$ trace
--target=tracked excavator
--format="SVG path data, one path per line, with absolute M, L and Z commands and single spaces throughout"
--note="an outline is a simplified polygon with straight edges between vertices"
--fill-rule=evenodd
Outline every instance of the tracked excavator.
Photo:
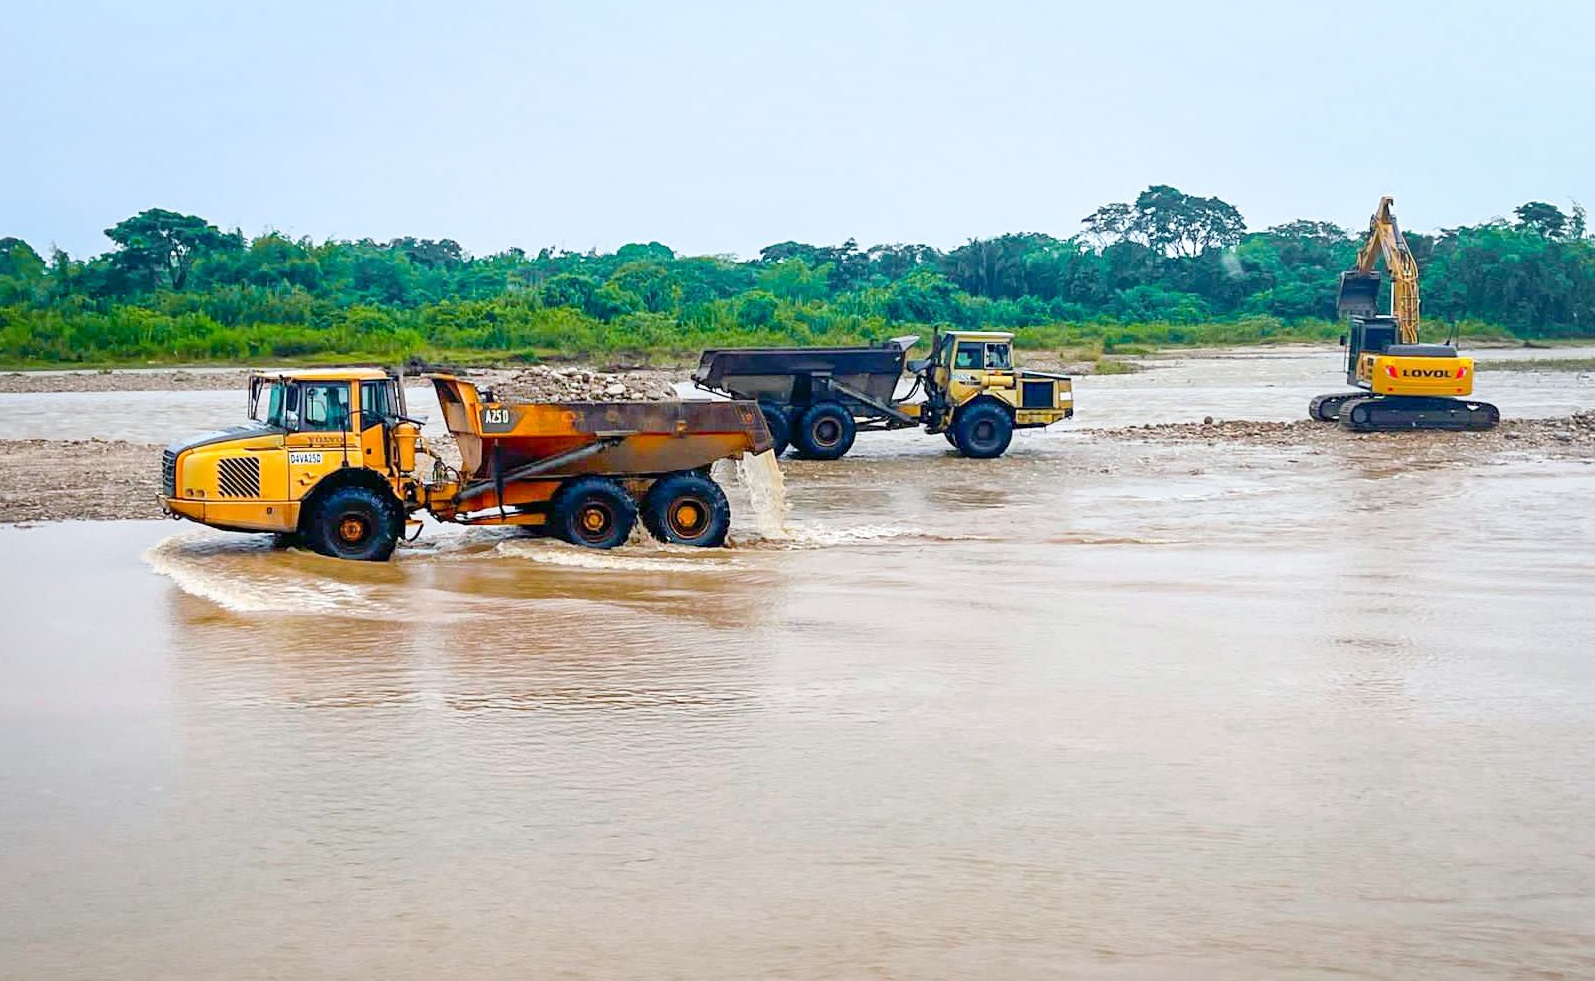
M 1360 432 L 1411 430 L 1489 430 L 1499 423 L 1499 411 L 1495 405 L 1471 399 L 1475 371 L 1473 359 L 1461 356 L 1452 344 L 1424 344 L 1419 341 L 1419 293 L 1417 264 L 1392 212 L 1393 198 L 1385 196 L 1371 218 L 1367 236 L 1359 251 L 1354 268 L 1341 274 L 1336 313 L 1349 317 L 1349 330 L 1340 340 L 1346 351 L 1346 378 L 1356 391 L 1322 395 L 1310 400 L 1310 418 Z M 1376 266 L 1382 257 L 1391 280 L 1391 309 L 1389 315 L 1376 314 L 1382 278 Z

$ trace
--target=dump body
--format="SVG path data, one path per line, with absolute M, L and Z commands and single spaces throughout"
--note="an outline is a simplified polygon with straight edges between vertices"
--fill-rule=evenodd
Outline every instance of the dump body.
M 739 398 L 784 405 L 806 405 L 815 395 L 813 379 L 835 380 L 880 402 L 891 402 L 905 366 L 906 353 L 915 338 L 900 338 L 882 345 L 856 347 L 713 349 L 705 351 L 691 379 L 700 386 Z
M 535 473 L 545 477 L 591 474 L 625 477 L 649 476 L 704 467 L 722 459 L 770 450 L 772 441 L 756 407 L 744 402 L 608 402 L 504 403 L 478 390 L 474 384 L 450 375 L 432 375 L 446 425 L 461 452 L 463 477 L 468 481 L 487 480 L 537 464 L 548 465 Z

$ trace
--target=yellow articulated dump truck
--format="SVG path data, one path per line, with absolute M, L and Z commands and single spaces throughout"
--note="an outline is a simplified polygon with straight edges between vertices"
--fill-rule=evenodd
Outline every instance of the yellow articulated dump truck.
M 163 452 L 161 504 L 166 513 L 221 529 L 279 534 L 330 557 L 379 561 L 389 558 L 408 527 L 420 531 L 419 512 L 462 525 L 517 525 L 585 547 L 610 548 L 626 542 L 638 518 L 655 538 L 671 543 L 712 547 L 724 545 L 731 514 L 724 492 L 707 473 L 713 461 L 768 451 L 774 445 L 756 404 L 741 402 L 634 402 L 506 403 L 451 373 L 428 374 L 462 461 L 459 467 L 448 466 L 425 444 L 421 422 L 407 414 L 402 375 L 377 369 L 322 369 L 253 374 L 249 382 L 249 423 L 172 444 Z M 432 460 L 427 474 L 420 473 L 422 455 Z

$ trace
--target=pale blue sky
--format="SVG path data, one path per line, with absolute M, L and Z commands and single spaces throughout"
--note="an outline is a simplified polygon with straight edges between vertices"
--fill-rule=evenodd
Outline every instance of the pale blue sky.
M 1395 194 L 1402 223 L 1415 231 L 1488 219 L 1530 198 L 1595 205 L 1595 5 L 1579 2 L 1114 2 L 642 3 L 441 3 L 0 0 L 0 232 L 85 255 L 107 248 L 99 230 L 150 205 L 197 213 L 222 226 L 322 237 L 453 237 L 478 255 L 513 246 L 611 249 L 628 241 L 660 240 L 684 252 L 752 254 L 773 241 L 925 242 L 942 247 L 1009 230 L 1072 234 L 1089 211 L 1159 182 L 1233 202 L 1255 228 L 1302 216 L 1360 226 L 1382 193 Z

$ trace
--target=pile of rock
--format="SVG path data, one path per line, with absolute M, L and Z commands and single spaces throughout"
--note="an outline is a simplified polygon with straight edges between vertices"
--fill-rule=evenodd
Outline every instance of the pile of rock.
M 678 399 L 670 373 L 654 370 L 636 370 L 611 373 L 582 367 L 534 365 L 526 368 L 492 373 L 493 377 L 481 379 L 501 400 L 518 402 L 583 401 L 651 401 Z

